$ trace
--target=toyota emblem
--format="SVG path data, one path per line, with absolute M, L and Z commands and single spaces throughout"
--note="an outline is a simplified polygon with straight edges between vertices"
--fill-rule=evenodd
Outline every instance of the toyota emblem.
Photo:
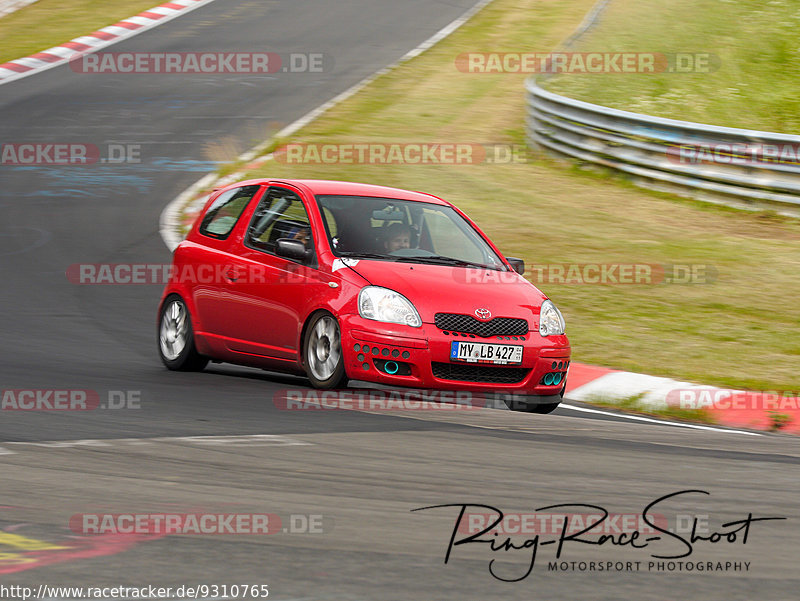
M 484 308 L 479 308 L 475 310 L 475 314 L 479 320 L 487 320 L 491 318 L 491 313 L 488 309 Z

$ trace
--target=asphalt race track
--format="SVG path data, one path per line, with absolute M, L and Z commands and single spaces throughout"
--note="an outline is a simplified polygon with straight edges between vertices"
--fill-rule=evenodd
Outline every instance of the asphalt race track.
M 270 599 L 390 600 L 397 599 L 795 599 L 800 586 L 796 568 L 799 547 L 800 448 L 795 437 L 700 430 L 595 417 L 563 408 L 549 417 L 486 409 L 467 411 L 283 411 L 272 398 L 282 388 L 307 388 L 305 380 L 219 364 L 199 374 L 168 373 L 157 359 L 154 319 L 161 286 L 79 286 L 66 280 L 69 265 L 87 263 L 167 263 L 170 256 L 158 233 L 158 218 L 166 203 L 222 160 L 228 160 L 410 50 L 466 11 L 471 0 L 397 2 L 360 0 L 275 2 L 220 0 L 112 47 L 107 51 L 274 51 L 324 54 L 330 68 L 321 73 L 250 75 L 78 74 L 65 65 L 0 87 L 0 143 L 80 143 L 140 148 L 141 162 L 66 166 L 0 166 L 0 388 L 96 390 L 101 400 L 128 398 L 133 404 L 114 410 L 48 412 L 0 411 L 0 584 L 108 586 L 268 584 Z M 509 512 L 528 512 L 553 504 L 590 504 L 633 517 L 658 498 L 688 489 L 701 490 L 664 501 L 655 508 L 688 539 L 686 516 L 707 516 L 706 536 L 736 529 L 726 523 L 765 517 L 788 518 L 750 524 L 747 540 L 696 541 L 691 556 L 672 560 L 726 568 L 713 571 L 662 566 L 652 556 L 685 554 L 687 545 L 666 534 L 646 547 L 566 541 L 559 561 L 576 564 L 550 571 L 558 532 L 542 533 L 535 566 L 527 579 L 504 583 L 489 572 L 510 581 L 526 574 L 531 548 L 493 552 L 486 543 L 457 546 L 443 563 L 459 507 L 411 511 L 436 504 L 484 504 Z M 166 513 L 277 514 L 281 527 L 271 535 L 82 536 L 69 529 L 77 514 L 161 514 Z M 235 598 L 210 591 L 197 597 Z M 574 515 L 598 510 L 570 508 Z

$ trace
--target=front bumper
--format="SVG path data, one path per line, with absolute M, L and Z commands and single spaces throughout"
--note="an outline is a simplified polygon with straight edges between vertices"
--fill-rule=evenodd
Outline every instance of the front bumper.
M 368 320 L 356 315 L 340 316 L 342 350 L 347 376 L 351 379 L 378 383 L 391 386 L 446 390 L 464 390 L 492 393 L 541 396 L 540 402 L 558 402 L 565 386 L 571 354 L 568 338 L 564 335 L 543 337 L 536 331 L 530 331 L 524 336 L 494 336 L 486 338 L 462 334 L 446 333 L 429 322 L 417 328 Z M 523 346 L 522 364 L 513 365 L 476 364 L 450 360 L 451 342 L 455 340 L 479 343 L 510 344 Z M 547 374 L 558 374 L 546 379 L 550 384 L 544 384 Z

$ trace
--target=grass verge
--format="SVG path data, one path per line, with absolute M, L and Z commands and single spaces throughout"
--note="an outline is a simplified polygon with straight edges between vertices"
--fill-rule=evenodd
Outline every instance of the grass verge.
M 60 44 L 110 25 L 160 4 L 159 0 L 115 0 L 111 3 L 107 0 L 40 0 L 0 19 L 0 63 L 24 57 Z
M 796 300 L 800 295 L 800 223 L 765 213 L 751 214 L 646 191 L 542 157 L 529 158 L 525 163 L 486 163 L 467 165 L 284 164 L 273 161 L 246 176 L 340 179 L 367 182 L 430 192 L 450 200 L 468 212 L 507 255 L 524 257 L 527 264 L 635 264 L 700 265 L 717 273 L 711 283 L 615 285 L 543 284 L 539 285 L 559 305 L 566 317 L 575 360 L 622 369 L 735 388 L 793 390 L 800 388 L 800 340 L 795 336 L 800 320 Z M 465 74 L 455 67 L 455 58 L 462 52 L 550 50 L 572 31 L 594 2 L 588 0 L 567 3 L 533 0 L 496 0 L 465 26 L 431 50 L 387 74 L 295 135 L 293 143 L 369 143 L 438 142 L 522 144 L 524 137 L 524 75 Z
M 672 0 L 668 2 L 657 0 L 611 1 L 593 29 L 581 38 L 573 50 L 578 51 L 710 54 L 712 67 L 716 63 L 719 67 L 708 72 L 564 74 L 553 78 L 546 86 L 552 91 L 585 101 L 635 112 L 711 124 L 792 133 L 800 130 L 800 56 L 797 31 L 800 26 L 800 5 L 794 0 Z

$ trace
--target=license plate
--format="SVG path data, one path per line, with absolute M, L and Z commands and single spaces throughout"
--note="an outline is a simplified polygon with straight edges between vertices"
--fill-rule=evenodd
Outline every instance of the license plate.
M 523 346 L 481 343 L 477 343 L 462 341 L 451 341 L 451 361 L 461 361 L 473 363 L 518 364 L 522 362 Z

